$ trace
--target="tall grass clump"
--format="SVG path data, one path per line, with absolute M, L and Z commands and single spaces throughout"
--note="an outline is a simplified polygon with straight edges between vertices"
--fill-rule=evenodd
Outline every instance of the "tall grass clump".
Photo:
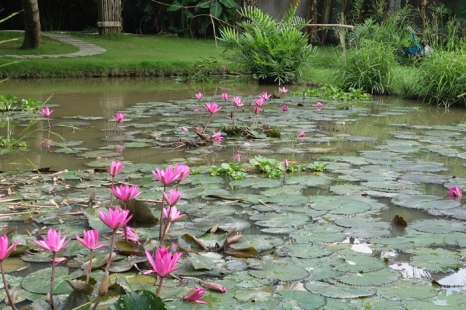
M 425 102 L 434 103 L 448 107 L 455 103 L 466 104 L 466 58 L 463 50 L 449 51 L 437 50 L 430 56 L 425 58 L 420 68 L 419 79 L 419 97 Z
M 393 74 L 393 70 L 397 65 L 394 53 L 385 45 L 370 41 L 366 41 L 358 47 L 351 48 L 347 53 L 346 59 L 342 61 L 337 74 L 337 80 L 347 88 L 361 88 L 372 94 L 383 94 L 390 93 L 394 83 Z
M 297 16 L 296 15 L 297 5 L 289 10 L 284 16 L 280 23 L 257 8 L 253 7 L 247 7 L 237 12 L 243 17 L 243 21 L 237 25 L 240 30 L 234 28 L 226 27 L 220 30 L 221 38 L 226 47 L 234 51 L 235 55 L 233 62 L 239 66 L 247 68 L 262 81 L 282 84 L 299 79 L 302 75 L 302 68 L 309 64 L 310 57 L 315 54 L 315 50 L 308 42 L 307 35 L 300 30 L 309 22 Z

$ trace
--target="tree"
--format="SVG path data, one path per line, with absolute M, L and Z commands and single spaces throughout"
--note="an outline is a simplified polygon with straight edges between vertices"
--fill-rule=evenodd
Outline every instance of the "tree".
M 40 20 L 39 9 L 37 0 L 21 0 L 23 8 L 24 14 L 24 19 L 25 33 L 24 42 L 22 46 L 23 49 L 32 49 L 39 48 L 41 42 L 40 29 Z

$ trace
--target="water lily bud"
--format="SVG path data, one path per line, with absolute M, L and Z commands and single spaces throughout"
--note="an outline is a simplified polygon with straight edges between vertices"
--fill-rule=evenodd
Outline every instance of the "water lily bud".
M 242 238 L 243 238 L 243 235 L 236 235 L 228 239 L 227 244 L 228 245 L 229 245 L 236 242 Z
M 210 290 L 218 291 L 219 292 L 224 293 L 226 292 L 226 288 L 219 284 L 215 283 L 209 283 L 208 287 L 209 287 Z

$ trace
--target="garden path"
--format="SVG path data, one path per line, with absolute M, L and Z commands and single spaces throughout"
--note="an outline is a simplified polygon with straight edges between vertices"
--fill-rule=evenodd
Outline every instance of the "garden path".
M 78 52 L 66 54 L 40 55 L 4 55 L 3 57 L 15 58 L 19 59 L 30 58 L 50 58 L 69 57 L 90 56 L 105 53 L 106 49 L 90 43 L 87 43 L 81 40 L 71 37 L 67 35 L 52 33 L 46 33 L 42 32 L 41 35 L 72 45 L 80 49 Z M 17 32 L 24 32 L 21 30 L 17 30 Z

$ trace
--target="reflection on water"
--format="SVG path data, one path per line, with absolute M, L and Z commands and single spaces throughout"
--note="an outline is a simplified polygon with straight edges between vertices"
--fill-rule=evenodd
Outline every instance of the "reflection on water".
M 402 276 L 403 279 L 424 278 L 428 280 L 432 279 L 430 273 L 421 268 L 415 267 L 410 265 L 409 262 L 397 261 L 391 261 L 387 264 L 391 269 L 399 271 Z
M 439 284 L 443 286 L 466 286 L 466 268 L 462 268 L 457 271 L 453 273 L 448 275 L 443 278 L 436 281 Z

